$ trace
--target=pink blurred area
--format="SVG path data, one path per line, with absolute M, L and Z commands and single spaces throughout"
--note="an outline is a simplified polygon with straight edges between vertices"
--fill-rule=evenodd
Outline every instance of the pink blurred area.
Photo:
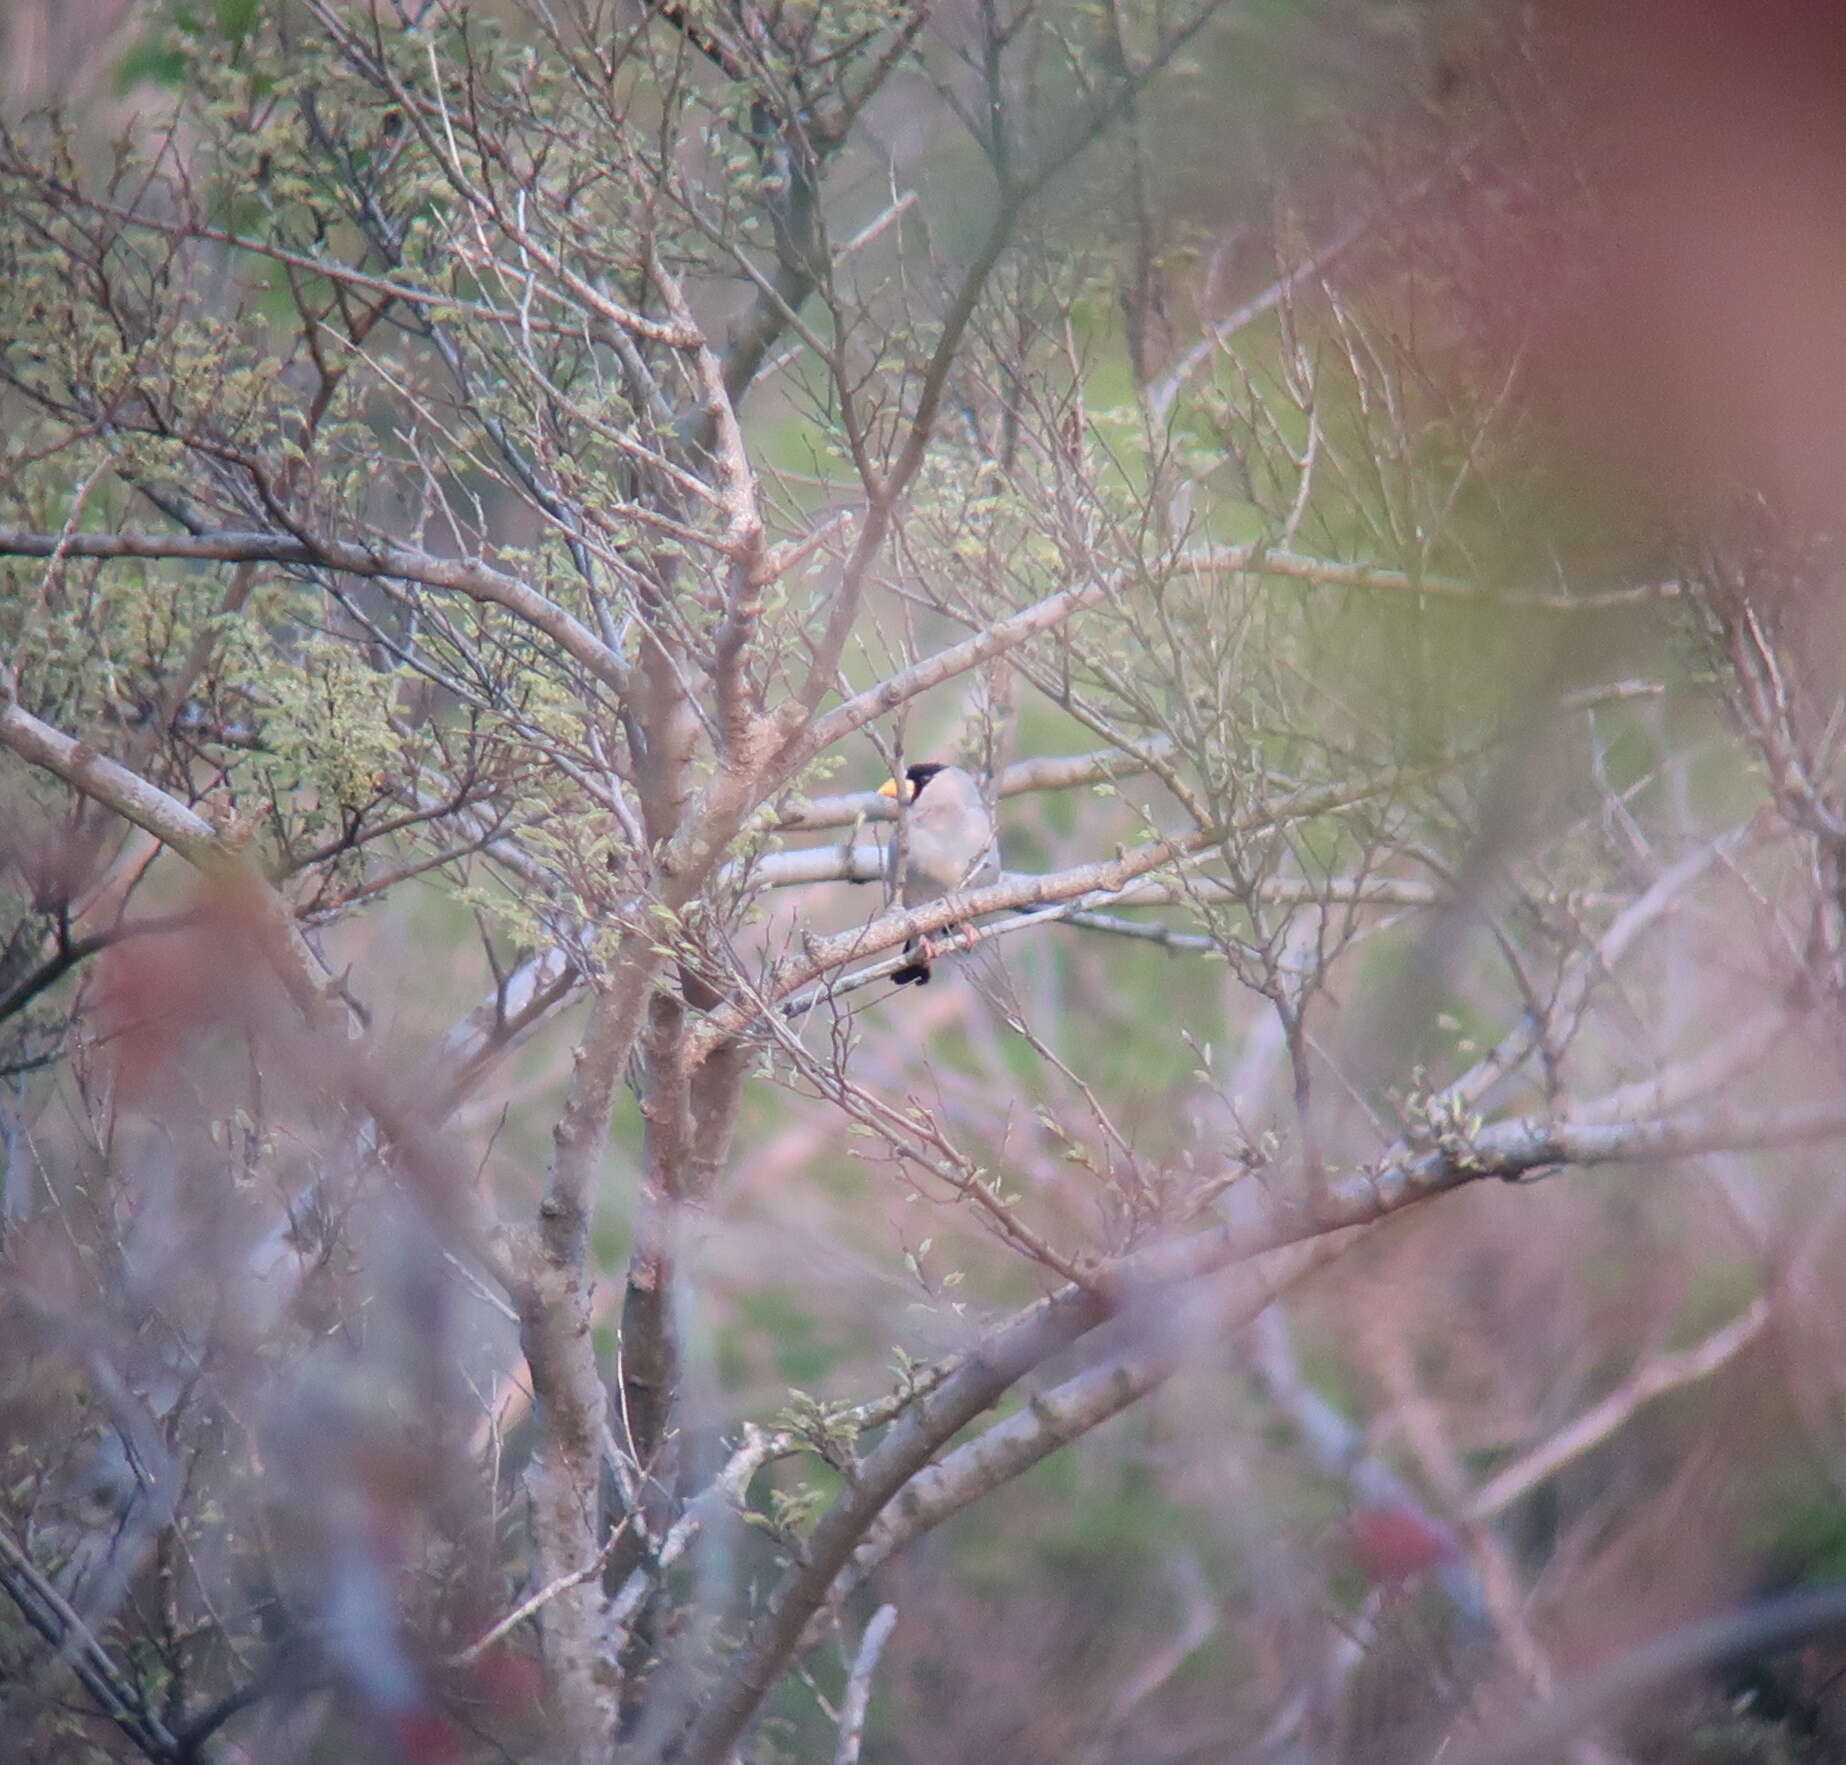
M 53 101 L 83 101 L 109 93 L 113 64 L 145 10 L 136 0 L 4 0 L 0 5 L 0 105 L 16 111 Z
M 1593 440 L 1662 473 L 1671 486 L 1727 484 L 1769 496 L 1802 517 L 1831 521 L 1846 484 L 1846 42 L 1846 7 L 1797 0 L 1629 0 L 1615 6 L 1584 2 L 1555 15 L 1546 75 L 1566 127 L 1555 148 L 1565 201 L 1592 192 L 1587 274 L 1574 288 L 1567 268 L 1554 265 L 1557 321 L 1539 354 L 1540 380 Z

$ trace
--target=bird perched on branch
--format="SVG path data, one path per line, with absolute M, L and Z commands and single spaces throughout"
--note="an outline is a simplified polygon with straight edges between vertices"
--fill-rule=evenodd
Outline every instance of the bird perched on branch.
M 996 880 L 999 874 L 996 828 L 975 778 L 963 768 L 937 763 L 908 765 L 902 778 L 882 785 L 879 794 L 895 798 L 901 806 L 902 826 L 888 853 L 887 875 L 906 908 L 914 908 L 963 888 Z M 907 940 L 904 953 L 913 959 L 891 976 L 896 984 L 928 984 L 934 952 L 927 936 Z

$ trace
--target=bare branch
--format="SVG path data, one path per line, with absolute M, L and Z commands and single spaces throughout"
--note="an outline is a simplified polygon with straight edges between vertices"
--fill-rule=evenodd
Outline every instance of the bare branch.
M 397 545 L 370 545 L 276 533 L 211 532 L 194 534 L 125 533 L 56 535 L 0 532 L 0 555 L 162 559 L 228 562 L 260 561 L 327 568 L 362 577 L 389 577 L 455 591 L 479 602 L 498 605 L 540 631 L 619 694 L 627 690 L 627 664 L 573 616 L 517 578 L 477 561 L 451 560 Z
M 911 1479 L 900 1500 L 869 1529 L 836 1596 L 840 1598 L 918 1537 L 1117 1414 L 1162 1383 L 1207 1343 L 1220 1345 L 1228 1334 L 1248 1323 L 1284 1291 L 1343 1252 L 1348 1241 L 1332 1236 L 1247 1265 L 1205 1283 L 1199 1291 L 1164 1295 L 1156 1318 L 1130 1306 L 1125 1314 L 1129 1336 L 1146 1344 L 1130 1354 L 1111 1358 L 1045 1392 L 1031 1394 L 1023 1408 Z
M 210 869 L 227 858 L 216 827 L 195 811 L 141 777 L 36 718 L 16 701 L 10 676 L 0 683 L 0 740 L 23 759 L 58 776 L 74 790 L 98 802 L 155 837 L 200 869 Z
M 446 1665 L 459 1668 L 470 1666 L 556 1597 L 600 1572 L 630 1522 L 626 1516 L 612 1531 L 608 1541 L 598 1558 L 535 1592 L 487 1630 L 473 1643 L 449 1656 Z
M 1475 1748 L 1454 1750 L 1455 1765 L 1520 1765 L 1556 1757 L 1558 1748 L 1576 1736 L 1612 1720 L 1647 1697 L 1694 1673 L 1748 1657 L 1769 1657 L 1814 1637 L 1837 1633 L 1846 1622 L 1846 1586 L 1835 1584 L 1788 1594 L 1692 1624 L 1638 1647 L 1608 1667 L 1583 1677 L 1524 1715 L 1508 1713 L 1495 1722 L 1497 1739 Z
M 841 1705 L 838 1738 L 834 1755 L 834 1765 L 858 1765 L 871 1692 L 871 1683 L 884 1647 L 897 1618 L 896 1606 L 885 1604 L 878 1609 L 866 1626 L 850 1672 Z
M 0 1526 L 0 1583 L 29 1625 L 57 1651 L 57 1663 L 68 1663 L 104 1715 L 148 1758 L 164 1765 L 181 1765 L 180 1745 L 158 1715 L 147 1708 L 139 1692 L 120 1670 L 79 1615 L 14 1540 L 9 1529 Z
M 1498 1472 L 1475 1493 L 1468 1509 L 1472 1517 L 1486 1519 L 1502 1512 L 1578 1458 L 1610 1438 L 1654 1398 L 1711 1376 L 1735 1359 L 1767 1330 L 1772 1319 L 1770 1300 L 1760 1297 L 1730 1322 L 1691 1348 L 1656 1355 L 1641 1363 L 1606 1396 L 1532 1450 Z

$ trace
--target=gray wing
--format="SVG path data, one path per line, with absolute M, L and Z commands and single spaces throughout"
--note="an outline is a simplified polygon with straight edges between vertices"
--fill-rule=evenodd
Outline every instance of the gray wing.
M 903 885 L 905 905 L 915 906 L 997 874 L 998 863 L 994 825 L 972 776 L 959 768 L 950 768 L 932 778 L 911 810 L 906 831 L 907 861 Z M 895 847 L 888 865 L 895 865 Z

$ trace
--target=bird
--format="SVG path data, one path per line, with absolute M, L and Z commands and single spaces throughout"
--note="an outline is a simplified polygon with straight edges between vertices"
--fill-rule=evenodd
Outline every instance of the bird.
M 887 859 L 887 877 L 906 908 L 914 908 L 968 886 L 994 880 L 1000 875 L 996 828 L 974 776 L 960 767 L 933 762 L 906 766 L 902 779 L 893 779 L 881 786 L 878 794 L 894 798 L 901 806 L 904 824 L 899 838 L 893 841 Z M 929 983 L 933 953 L 928 937 L 907 939 L 904 952 L 911 960 L 891 975 L 897 985 Z

